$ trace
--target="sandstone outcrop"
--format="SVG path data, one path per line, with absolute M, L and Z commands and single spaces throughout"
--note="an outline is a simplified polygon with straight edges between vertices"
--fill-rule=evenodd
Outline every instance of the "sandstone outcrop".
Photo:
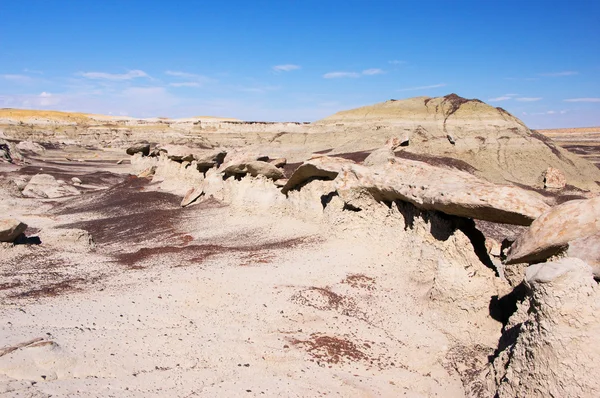
M 424 210 L 436 210 L 447 214 L 509 224 L 528 225 L 548 208 L 540 195 L 512 186 L 499 186 L 480 179 L 464 172 L 436 167 L 420 162 L 399 159 L 382 166 L 370 168 L 358 165 L 345 166 L 335 180 L 336 190 L 344 202 L 356 208 L 361 208 L 361 200 L 365 197 L 372 197 L 378 201 L 404 200 Z
M 595 277 L 600 279 L 600 233 L 598 233 L 593 235 L 577 239 L 569 242 L 569 246 L 567 252 L 566 251 L 567 256 L 581 259 L 591 266 Z
M 27 229 L 27 225 L 17 220 L 13 219 L 0 219 L 0 242 L 12 242 L 16 239 Z
M 260 175 L 273 180 L 277 180 L 284 177 L 283 172 L 273 164 L 263 161 L 253 161 L 238 163 L 231 163 L 226 167 L 222 171 L 226 177 L 236 176 L 241 177 L 248 174 L 254 177 Z
M 23 196 L 34 198 L 57 198 L 66 196 L 79 195 L 80 191 L 76 188 L 61 181 L 57 180 L 54 176 L 47 174 L 35 174 L 29 181 L 22 192 Z
M 356 163 L 351 160 L 336 157 L 322 156 L 315 156 L 305 162 L 294 171 L 282 189 L 282 193 L 286 194 L 291 190 L 296 188 L 312 179 L 317 179 L 334 180 L 337 176 L 344 166 Z
M 148 143 L 139 143 L 134 145 L 127 148 L 126 153 L 129 155 L 135 155 L 136 153 L 140 153 L 144 156 L 148 156 L 150 153 L 150 144 Z
M 590 199 L 570 201 L 552 208 L 547 211 L 534 221 L 527 231 L 517 238 L 508 251 L 506 260 L 506 264 L 542 261 L 567 248 L 568 243 L 600 233 L 600 197 Z
M 498 387 L 497 394 L 498 398 L 519 397 L 592 397 L 600 395 L 600 385 L 594 376 L 600 371 L 600 324 L 597 320 L 597 315 L 600 308 L 600 289 L 592 277 L 590 267 L 580 259 L 565 258 L 555 262 L 536 264 L 529 267 L 526 272 L 526 280 L 532 291 L 526 302 L 529 308 L 526 312 L 516 315 L 524 318 L 514 325 L 511 333 L 518 331 L 517 339 L 498 354 L 494 362 Z

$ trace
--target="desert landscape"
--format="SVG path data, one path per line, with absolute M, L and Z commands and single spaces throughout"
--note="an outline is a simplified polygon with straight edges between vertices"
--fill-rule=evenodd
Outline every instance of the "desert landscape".
M 0 108 L 0 396 L 46 397 L 101 396 L 136 397 L 294 396 L 397 397 L 598 397 L 600 386 L 593 375 L 600 370 L 600 286 L 600 128 L 534 131 L 502 108 L 453 94 L 388 101 L 337 113 L 313 123 L 257 122 L 223 118 L 150 119 Z

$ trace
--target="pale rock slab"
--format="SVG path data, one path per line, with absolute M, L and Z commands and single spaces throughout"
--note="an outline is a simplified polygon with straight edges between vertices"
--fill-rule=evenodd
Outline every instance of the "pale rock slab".
M 356 165 L 345 166 L 335 180 L 337 192 L 347 204 L 360 208 L 362 200 L 366 197 L 373 197 L 379 201 L 389 201 L 400 200 L 409 202 L 421 209 L 440 211 L 447 214 L 509 224 L 528 225 L 541 214 L 549 208 L 542 196 L 513 186 L 505 186 L 493 184 L 462 171 L 445 169 L 414 161 L 393 159 L 387 164 L 372 168 Z
M 46 174 L 37 174 L 32 177 L 22 192 L 24 197 L 39 198 L 56 198 L 68 196 L 80 195 L 80 191 L 74 187 L 63 182 L 64 183 L 59 182 L 52 175 Z
M 565 248 L 570 242 L 600 233 L 600 197 L 590 199 L 569 201 L 548 210 L 533 222 L 528 230 L 521 235 L 517 239 L 511 246 L 507 254 L 506 264 L 545 260 Z
M 334 180 L 338 175 L 344 166 L 355 164 L 354 161 L 338 157 L 320 156 L 313 156 L 296 169 L 286 184 L 282 189 L 282 193 L 286 194 L 291 190 L 301 185 L 311 179 L 315 179 Z

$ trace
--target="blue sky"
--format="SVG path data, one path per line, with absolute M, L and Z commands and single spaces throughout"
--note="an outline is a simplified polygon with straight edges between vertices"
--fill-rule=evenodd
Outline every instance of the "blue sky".
M 510 111 L 533 128 L 600 126 L 600 0 L 442 1 L 377 0 L 229 1 L 65 1 L 0 1 L 0 107 L 51 109 L 146 117 L 157 116 L 180 117 L 207 115 L 234 117 L 248 120 L 313 121 L 341 110 L 383 101 L 416 96 L 439 96 L 453 92 L 468 98 L 477 98 Z

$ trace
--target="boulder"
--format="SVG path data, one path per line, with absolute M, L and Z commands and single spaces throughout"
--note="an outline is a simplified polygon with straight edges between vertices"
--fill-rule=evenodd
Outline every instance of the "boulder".
M 220 151 L 206 153 L 198 155 L 196 159 L 198 171 L 205 173 L 208 170 L 214 167 L 219 167 L 223 162 L 227 154 L 227 151 L 218 150 Z
M 0 242 L 13 242 L 27 229 L 27 225 L 17 220 L 13 219 L 0 219 Z
M 134 145 L 128 148 L 127 147 L 126 153 L 129 155 L 133 155 L 141 152 L 142 156 L 148 156 L 150 153 L 150 144 L 146 143 L 138 143 Z
M 521 311 L 517 311 L 508 322 L 514 326 L 506 329 L 501 341 L 508 343 L 502 346 L 493 362 L 498 398 L 520 397 L 600 397 L 600 384 L 594 376 L 600 372 L 600 325 L 597 315 L 600 310 L 600 288 L 592 277 L 589 265 L 579 259 L 564 258 L 556 262 L 536 264 L 526 268 L 526 283 L 530 288 L 530 292 L 523 305 L 527 306 Z M 513 320 L 513 316 L 521 319 Z
M 67 196 L 79 195 L 80 191 L 73 186 L 57 181 L 52 175 L 46 174 L 37 174 L 32 177 L 25 187 L 22 193 L 24 197 L 37 198 L 55 198 Z
M 186 207 L 193 203 L 195 201 L 204 193 L 202 187 L 195 187 L 197 188 L 192 188 L 188 190 L 188 191 L 182 200 L 181 205 L 181 207 Z
M 45 148 L 39 144 L 31 141 L 22 141 L 17 144 L 16 147 L 20 152 L 27 152 L 39 155 L 45 152 Z
M 359 165 L 351 165 L 344 167 L 335 180 L 335 187 L 340 197 L 346 204 L 355 208 L 362 208 L 364 199 L 369 197 L 379 201 L 389 202 L 399 200 L 408 202 L 423 210 L 435 210 L 452 215 L 508 224 L 528 225 L 541 214 L 549 208 L 542 195 L 513 186 L 498 185 L 485 181 L 465 172 L 432 166 L 425 163 L 403 159 L 391 159 L 389 163 L 376 167 L 367 167 Z
M 81 179 L 80 179 L 77 177 L 72 177 L 71 180 L 73 184 L 77 185 L 81 185 L 82 183 Z
M 395 157 L 394 151 L 390 147 L 385 147 L 374 151 L 366 157 L 364 161 L 363 160 L 363 165 L 368 166 L 374 166 L 388 163 L 389 159 Z
M 186 146 L 178 145 L 165 145 L 158 150 L 166 151 L 166 156 L 171 160 L 179 162 L 188 161 L 190 162 L 196 159 L 195 153 L 199 149 L 191 148 Z
M 84 253 L 94 250 L 96 246 L 92 236 L 88 231 L 80 229 L 70 228 L 49 228 L 47 229 L 42 229 L 39 233 L 39 238 L 44 246 L 57 247 L 62 251 L 76 253 Z
M 285 158 L 278 158 L 276 159 L 270 160 L 269 163 L 270 163 L 275 166 L 275 167 L 280 168 L 284 167 L 287 163 L 287 159 Z
M 298 187 L 304 183 L 311 179 L 334 180 L 338 175 L 344 166 L 355 164 L 354 161 L 338 157 L 320 156 L 313 156 L 296 169 L 282 189 L 282 193 L 287 194 L 287 192 Z
M 570 201 L 554 207 L 548 210 L 533 222 L 528 230 L 521 234 L 508 250 L 506 264 L 543 261 L 556 254 L 567 247 L 570 242 L 600 233 L 600 196 L 596 198 Z
M 567 252 L 567 256 L 581 259 L 591 266 L 595 277 L 600 279 L 600 233 L 575 240 L 570 242 Z
M 145 178 L 154 176 L 154 175 L 156 172 L 157 167 L 156 166 L 152 166 L 145 169 L 136 176 L 139 178 Z
M 564 174 L 558 169 L 552 167 L 548 167 L 542 174 L 544 182 L 544 188 L 551 190 L 558 190 L 563 189 L 566 185 L 566 178 Z
M 250 162 L 236 163 L 231 164 L 222 171 L 226 177 L 235 176 L 242 176 L 249 174 L 254 177 L 261 175 L 273 180 L 277 180 L 284 177 L 283 172 L 272 164 L 262 161 L 248 161 Z

